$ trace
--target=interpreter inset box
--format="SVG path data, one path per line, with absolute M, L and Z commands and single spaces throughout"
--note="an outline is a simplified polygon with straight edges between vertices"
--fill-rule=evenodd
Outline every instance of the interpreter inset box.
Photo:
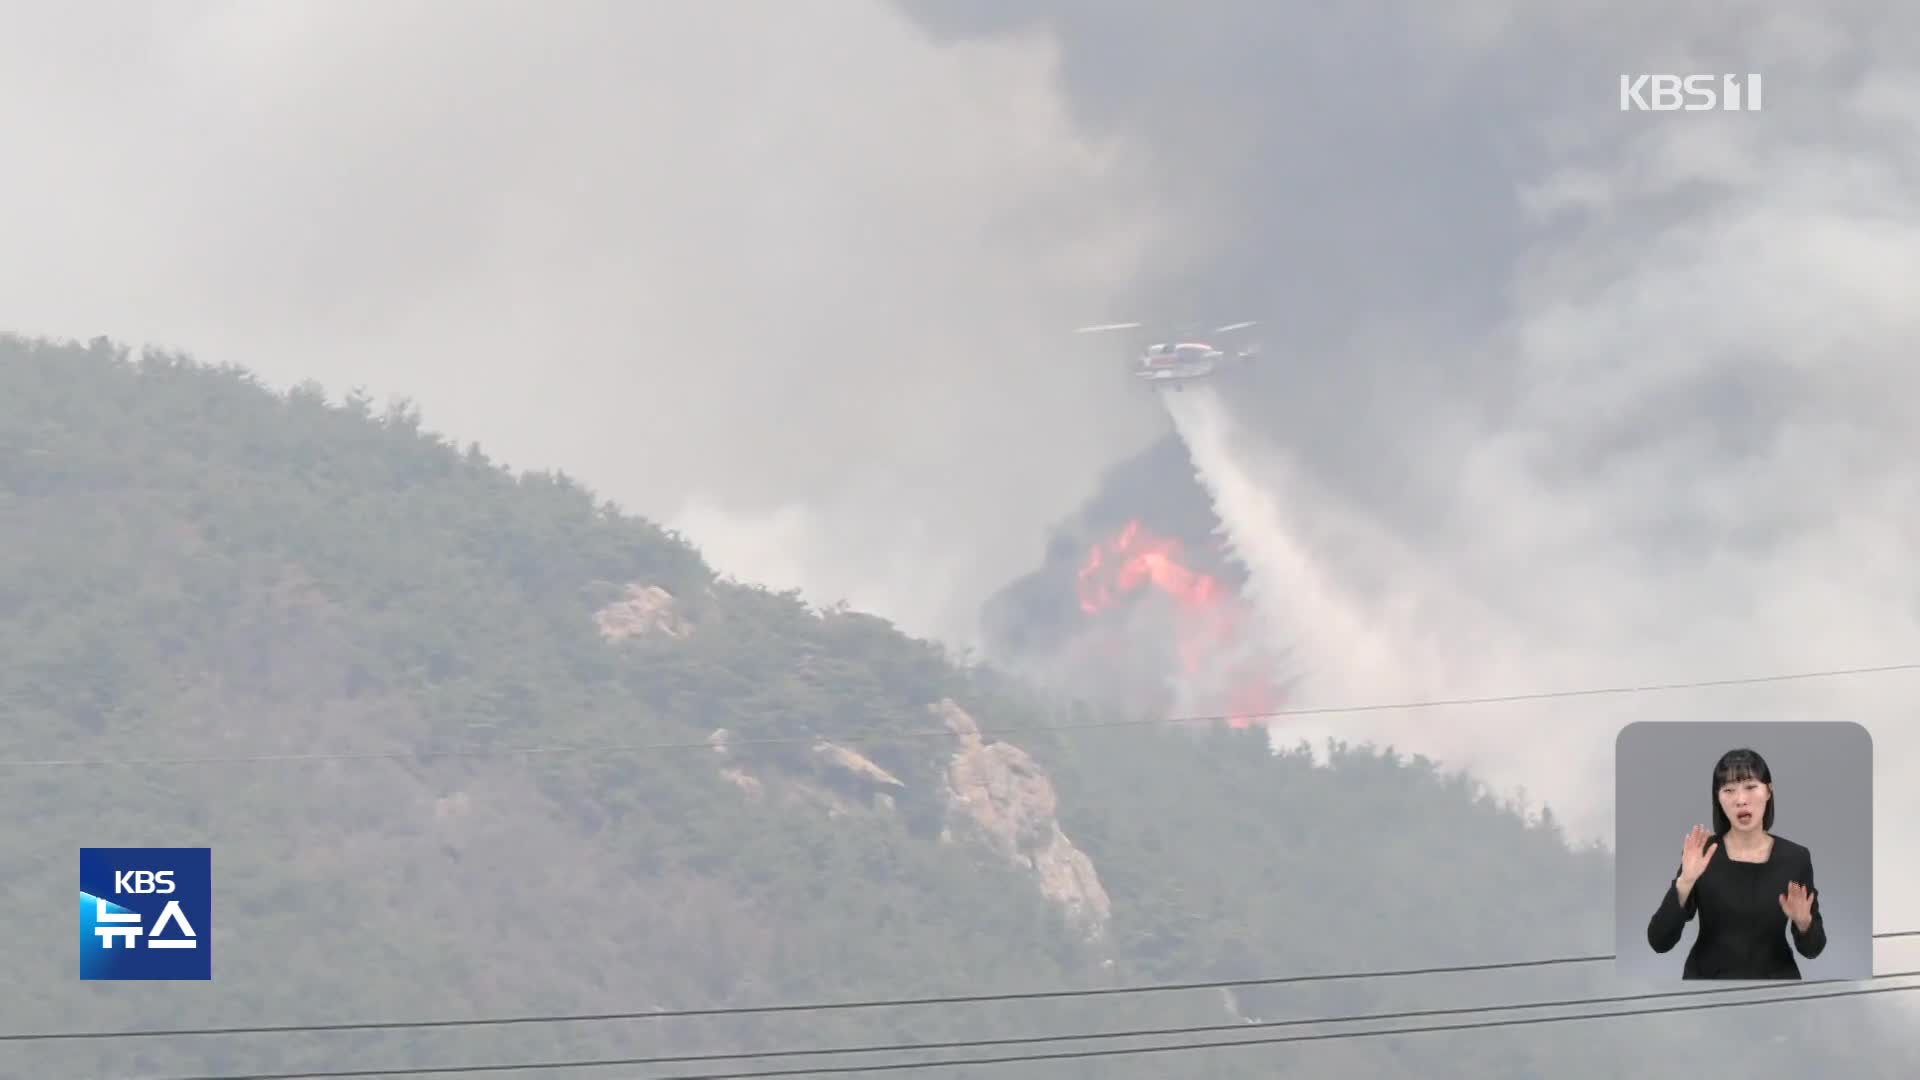
M 1869 732 L 1854 722 L 1636 722 L 1621 729 L 1616 746 L 1615 954 L 1617 971 L 1634 979 L 1750 981 L 1866 979 L 1872 969 L 1872 747 Z

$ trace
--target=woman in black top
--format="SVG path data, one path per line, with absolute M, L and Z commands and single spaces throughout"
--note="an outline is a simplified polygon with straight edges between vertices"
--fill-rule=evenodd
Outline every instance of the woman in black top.
M 1801 955 L 1812 960 L 1824 950 L 1826 937 L 1815 890 L 1810 853 L 1806 847 L 1770 833 L 1776 815 L 1771 774 L 1766 762 L 1754 751 L 1742 749 L 1726 753 L 1713 771 L 1713 834 L 1696 825 L 1683 842 L 1682 864 L 1648 925 L 1648 942 L 1657 953 L 1667 953 L 1680 941 L 1686 924 L 1698 913 L 1700 924 L 1697 939 L 1684 962 L 1683 979 L 1798 979 L 1802 977 L 1787 940 L 1788 934 Z

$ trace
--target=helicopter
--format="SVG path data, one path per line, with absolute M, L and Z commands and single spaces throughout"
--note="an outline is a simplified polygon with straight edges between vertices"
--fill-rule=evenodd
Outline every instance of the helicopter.
M 1186 383 L 1203 380 L 1221 373 L 1231 365 L 1243 365 L 1259 355 L 1257 343 L 1230 349 L 1213 344 L 1208 339 L 1214 335 L 1230 333 L 1258 325 L 1251 320 L 1216 327 L 1204 334 L 1180 327 L 1167 339 L 1147 344 L 1135 360 L 1131 371 L 1135 377 L 1150 384 L 1167 385 L 1176 390 L 1182 389 Z M 1079 327 L 1074 333 L 1100 333 L 1142 329 L 1144 323 L 1128 322 Z

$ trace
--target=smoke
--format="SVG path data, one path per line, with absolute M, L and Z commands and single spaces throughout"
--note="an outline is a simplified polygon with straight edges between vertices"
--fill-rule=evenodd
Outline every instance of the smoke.
M 1252 613 L 1230 582 L 1205 571 L 1177 537 L 1159 535 L 1134 519 L 1088 550 L 1076 578 L 1080 612 L 1096 620 L 1093 634 L 1084 634 L 1042 669 L 1075 685 L 1094 685 L 1097 678 L 1109 700 L 1164 700 L 1165 707 L 1189 716 L 1223 717 L 1234 726 L 1247 726 L 1252 718 L 1272 710 L 1282 691 L 1278 654 L 1251 617 Z M 1100 661 L 1099 670 L 1081 674 L 1073 669 L 1094 656 Z
M 1285 330 L 1256 386 L 1234 394 L 1231 433 L 1188 421 L 1184 428 L 1282 638 L 1312 654 L 1310 708 L 1481 690 L 1496 694 L 1695 681 L 1902 662 L 1920 656 L 1920 392 L 1920 308 L 1920 63 L 1909 50 L 1920 8 L 1846 1 L 1797 12 L 1749 3 L 1705 6 L 1460 4 L 1417 15 L 1221 4 L 1206 12 L 1085 5 L 907 5 L 948 32 L 982 35 L 1039 29 L 1061 42 L 1063 79 L 1078 123 L 1158 147 L 1164 203 L 1194 224 L 1139 291 L 1171 302 L 1200 297 Z M 1523 786 L 1583 834 L 1611 837 L 1614 732 L 1633 719 L 1857 719 L 1874 734 L 1876 761 L 1876 912 L 1884 930 L 1920 925 L 1920 874 L 1894 824 L 1920 813 L 1920 730 L 1912 721 L 1916 679 L 1898 674 L 1799 683 L 1319 717 L 1320 728 L 1466 762 L 1496 787 Z M 1762 72 L 1769 88 L 1763 113 L 1624 113 L 1616 105 L 1620 72 Z
M 1569 669 L 1567 660 L 1521 638 L 1517 629 L 1471 596 L 1454 589 L 1433 565 L 1356 509 L 1315 484 L 1284 456 L 1261 448 L 1234 420 L 1213 386 L 1199 385 L 1165 398 L 1234 554 L 1249 572 L 1244 594 L 1261 617 L 1265 630 L 1290 659 L 1290 707 L 1300 709 L 1421 703 L 1513 694 L 1521 677 L 1537 681 L 1556 669 Z M 1326 715 L 1276 716 L 1266 722 L 1277 746 L 1305 743 L 1319 752 L 1329 738 L 1388 746 L 1425 754 L 1500 791 L 1557 793 L 1580 783 L 1590 758 L 1514 753 L 1546 735 L 1532 717 L 1516 712 L 1471 715 L 1408 707 Z M 1564 825 L 1586 840 L 1609 837 L 1606 807 L 1579 804 Z
M 279 388 L 304 380 L 415 399 L 428 426 L 518 468 L 561 468 L 631 511 L 680 526 L 731 574 L 870 605 L 918 632 L 968 639 L 979 595 L 1033 559 L 1058 508 L 1085 497 L 1098 468 L 1152 439 L 1161 418 L 1101 373 L 1105 355 L 1065 331 L 1105 312 L 1161 226 L 1119 140 L 1083 137 L 1060 107 L 1054 45 L 1044 39 L 941 43 L 880 0 L 836 4 L 830 17 L 792 5 L 571 1 L 564 9 L 493 0 L 358 4 L 198 2 L 166 5 L 10 5 L 0 44 L 0 128 L 10 152 L 0 179 L 1 288 L 12 332 L 154 343 L 251 368 Z
M 1338 698 L 1359 690 L 1424 684 L 1432 667 L 1400 646 L 1409 639 L 1380 624 L 1380 613 L 1369 611 L 1300 534 L 1298 523 L 1319 519 L 1298 510 L 1307 497 L 1297 478 L 1270 474 L 1266 487 L 1257 486 L 1235 462 L 1230 446 L 1229 419 L 1209 386 L 1198 386 L 1164 397 L 1194 462 L 1197 478 L 1208 490 L 1232 550 L 1250 572 L 1247 594 L 1267 621 L 1269 631 L 1296 655 L 1309 697 Z

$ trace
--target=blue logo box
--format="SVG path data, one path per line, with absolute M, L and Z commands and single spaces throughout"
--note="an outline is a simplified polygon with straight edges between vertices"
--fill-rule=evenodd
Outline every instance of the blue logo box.
M 166 981 L 211 980 L 211 848 L 81 848 L 79 852 L 80 892 L 80 976 L 82 980 L 145 980 Z

